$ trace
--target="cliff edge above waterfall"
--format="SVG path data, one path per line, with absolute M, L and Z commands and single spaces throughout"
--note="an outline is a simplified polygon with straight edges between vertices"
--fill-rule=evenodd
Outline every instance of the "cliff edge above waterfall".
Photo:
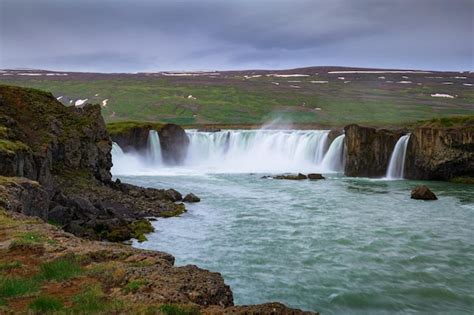
M 465 116 L 432 120 L 422 122 L 400 129 L 379 129 L 355 125 L 350 125 L 345 127 L 346 160 L 345 171 L 346 176 L 381 177 L 385 176 L 392 153 L 397 142 L 403 135 L 410 134 L 406 150 L 404 174 L 404 178 L 411 179 L 438 180 L 451 180 L 455 178 L 474 178 L 474 116 Z
M 474 178 L 474 116 L 467 116 L 432 120 L 420 123 L 410 130 L 411 134 L 407 149 L 405 173 L 407 178 L 412 179 L 445 180 L 451 180 L 455 178 Z

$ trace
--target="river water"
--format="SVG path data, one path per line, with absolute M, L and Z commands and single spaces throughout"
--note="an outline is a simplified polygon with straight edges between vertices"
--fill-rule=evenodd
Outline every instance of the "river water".
M 152 222 L 157 231 L 147 236 L 149 241 L 133 245 L 140 248 L 164 251 L 176 256 L 176 265 L 194 264 L 222 274 L 226 283 L 231 286 L 236 304 L 252 304 L 276 301 L 295 307 L 327 314 L 369 314 L 418 313 L 469 314 L 474 308 L 474 187 L 466 185 L 429 181 L 428 186 L 438 195 L 439 200 L 428 202 L 410 199 L 410 190 L 421 181 L 348 178 L 336 173 L 326 173 L 327 179 L 318 181 L 294 181 L 267 179 L 261 177 L 269 173 L 264 171 L 251 173 L 234 168 L 232 173 L 225 173 L 220 166 L 217 170 L 192 165 L 170 168 L 160 165 L 140 164 L 136 157 L 118 157 L 115 150 L 113 174 L 125 182 L 149 187 L 166 188 L 172 187 L 183 193 L 193 192 L 201 197 L 201 202 L 187 205 L 188 212 L 179 217 L 162 219 Z M 315 162 L 314 169 L 318 171 L 320 165 Z M 305 163 L 305 170 L 310 171 Z

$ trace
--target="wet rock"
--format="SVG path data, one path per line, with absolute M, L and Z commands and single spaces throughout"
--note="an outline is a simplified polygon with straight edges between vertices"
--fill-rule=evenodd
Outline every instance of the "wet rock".
M 165 163 L 172 164 L 182 164 L 186 157 L 189 144 L 189 139 L 184 129 L 177 125 L 173 124 L 168 124 L 159 130 L 159 135 L 160 143 L 162 151 L 162 156 Z
M 308 179 L 313 180 L 321 180 L 326 178 L 320 174 L 315 173 L 311 173 L 307 175 Z
M 177 201 L 181 201 L 182 199 L 182 194 L 177 191 L 173 189 L 169 189 L 165 191 L 165 196 L 166 196 L 168 200 L 175 202 Z
M 427 186 L 423 185 L 422 186 L 418 186 L 413 189 L 411 193 L 411 197 L 412 199 L 429 200 L 436 200 L 438 199 L 436 196 Z
M 219 128 L 207 127 L 203 127 L 198 129 L 199 132 L 209 132 L 216 133 L 214 132 L 219 132 L 222 130 Z
M 193 203 L 194 202 L 200 202 L 200 198 L 193 194 L 194 193 L 190 193 L 186 195 L 183 200 L 185 202 Z
M 283 175 L 279 175 L 272 177 L 275 179 L 293 180 L 303 180 L 308 178 L 307 176 L 301 173 L 297 173 L 299 174 L 294 175 L 296 174 Z
M 345 127 L 346 160 L 345 169 L 345 175 L 357 177 L 380 177 L 385 176 L 393 149 L 398 139 L 407 131 L 399 130 L 392 130 L 371 128 L 353 124 Z

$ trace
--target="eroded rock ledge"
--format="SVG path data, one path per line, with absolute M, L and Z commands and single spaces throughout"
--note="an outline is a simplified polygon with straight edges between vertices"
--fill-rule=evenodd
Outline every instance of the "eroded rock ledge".
M 409 133 L 411 134 L 407 149 L 405 163 L 405 178 L 412 179 L 435 180 L 450 180 L 457 177 L 474 178 L 474 117 L 447 118 L 445 123 L 441 123 L 445 120 L 422 123 L 402 129 L 379 129 L 354 125 L 345 126 L 346 163 L 345 168 L 345 175 L 356 177 L 381 177 L 385 175 L 395 144 L 402 135 Z

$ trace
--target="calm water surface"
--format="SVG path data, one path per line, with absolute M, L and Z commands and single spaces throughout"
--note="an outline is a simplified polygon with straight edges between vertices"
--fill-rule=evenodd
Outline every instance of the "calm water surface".
M 171 176 L 118 176 L 123 181 L 144 186 L 164 188 L 172 187 L 184 193 L 193 192 L 201 197 L 201 203 L 187 205 L 188 212 L 180 217 L 154 221 L 156 232 L 148 236 L 148 242 L 133 244 L 137 247 L 165 251 L 175 255 L 177 265 L 194 264 L 210 270 L 220 272 L 233 291 L 236 304 L 251 304 L 278 301 L 293 307 L 333 314 L 433 313 L 454 314 L 474 313 L 474 187 L 465 185 L 432 182 L 428 184 L 439 197 L 438 201 L 430 202 L 410 200 L 410 189 L 421 182 L 376 180 L 347 178 L 334 175 L 323 181 L 292 181 L 261 179 L 262 174 L 184 174 Z

